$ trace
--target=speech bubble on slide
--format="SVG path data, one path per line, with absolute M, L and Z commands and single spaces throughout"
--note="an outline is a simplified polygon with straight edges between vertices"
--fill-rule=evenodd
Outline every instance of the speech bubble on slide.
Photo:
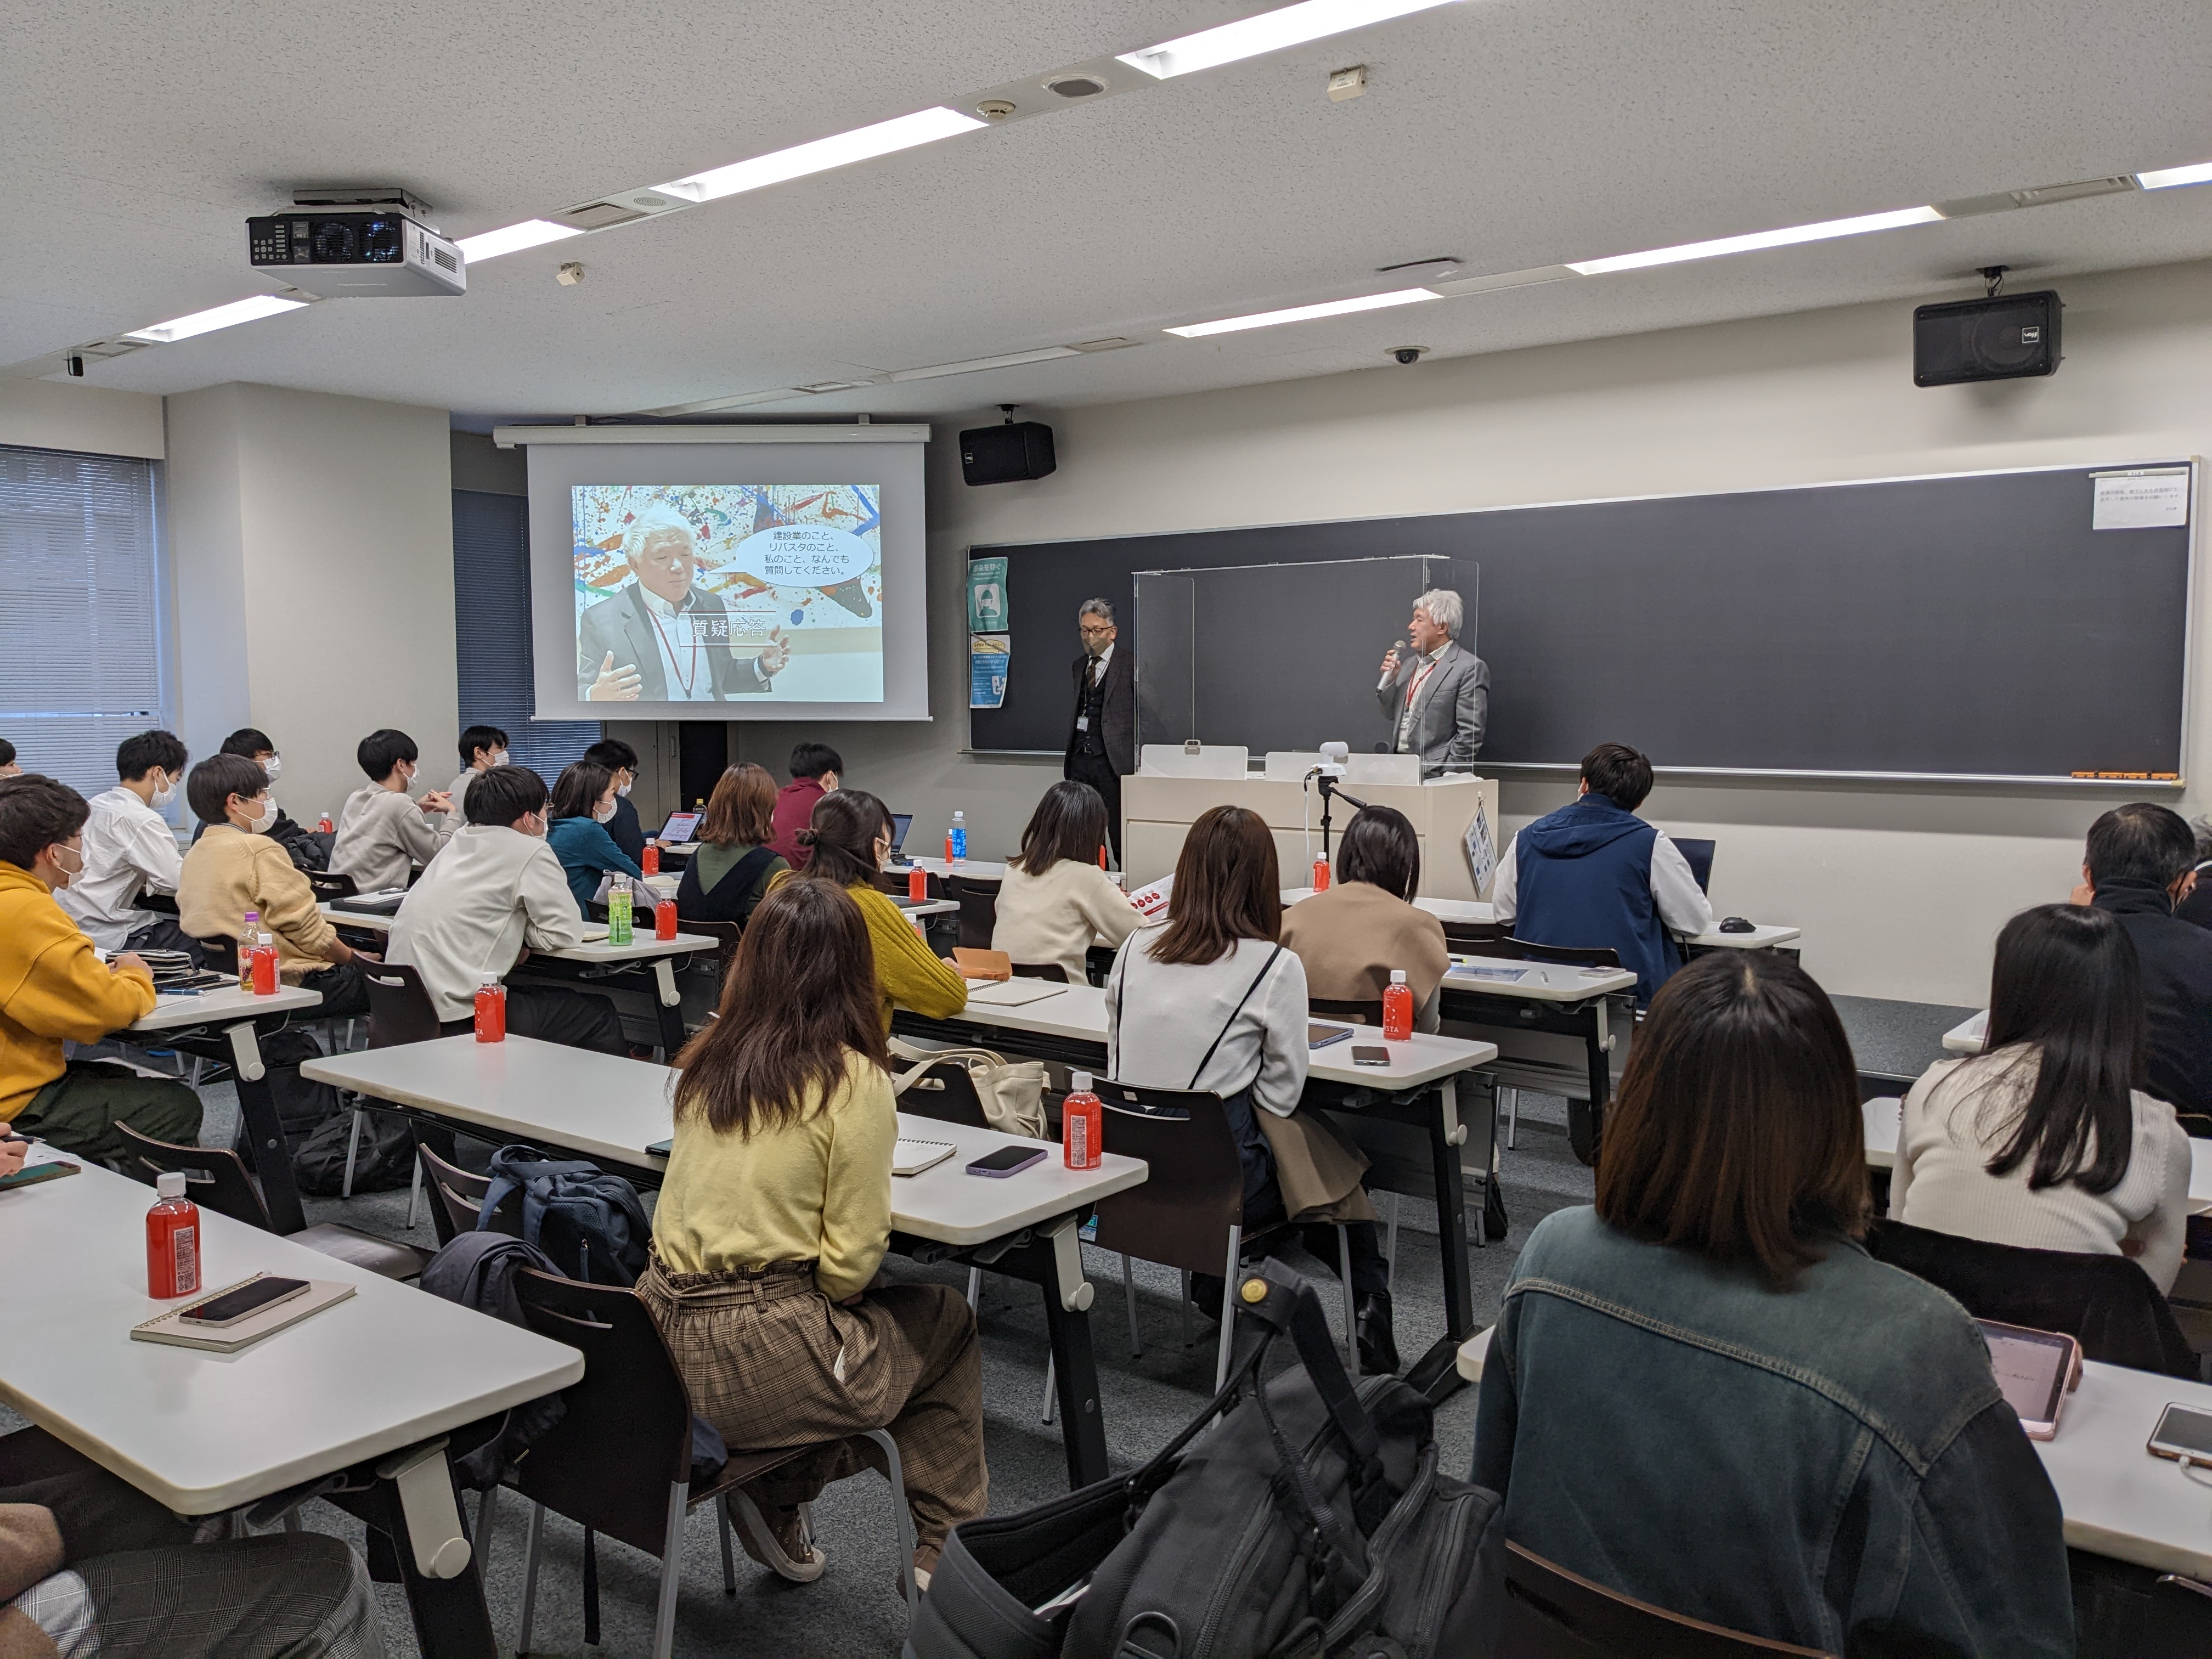
M 830 586 L 862 574 L 876 561 L 869 544 L 858 535 L 828 526 L 797 525 L 773 527 L 756 532 L 738 544 L 729 562 L 778 586 Z

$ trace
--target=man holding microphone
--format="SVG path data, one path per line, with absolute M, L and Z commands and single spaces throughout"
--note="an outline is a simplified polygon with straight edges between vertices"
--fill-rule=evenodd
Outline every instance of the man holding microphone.
M 1465 617 L 1460 595 L 1448 590 L 1430 590 L 1415 599 L 1406 640 L 1393 647 L 1382 661 L 1376 696 L 1391 724 L 1389 752 L 1418 754 L 1424 775 L 1470 770 L 1485 738 L 1489 681 L 1487 665 L 1455 641 Z

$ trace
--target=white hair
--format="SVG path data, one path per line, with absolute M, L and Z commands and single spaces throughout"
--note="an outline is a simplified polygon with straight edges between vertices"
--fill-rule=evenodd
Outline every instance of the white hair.
M 1431 621 L 1455 639 L 1463 628 L 1464 616 L 1462 599 L 1455 592 L 1432 588 L 1415 599 L 1414 607 L 1426 611 Z
M 647 543 L 662 534 L 678 533 L 696 550 L 696 532 L 693 526 L 678 513 L 665 504 L 655 502 L 641 508 L 625 532 L 623 546 L 624 556 L 634 563 L 641 557 Z
M 1079 620 L 1085 616 L 1097 616 L 1111 627 L 1116 621 L 1114 609 L 1110 603 L 1098 597 L 1085 600 L 1079 607 Z

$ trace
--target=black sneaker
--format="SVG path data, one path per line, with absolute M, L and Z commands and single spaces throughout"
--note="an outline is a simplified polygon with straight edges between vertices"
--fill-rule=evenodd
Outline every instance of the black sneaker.
M 1357 1340 L 1362 1372 L 1366 1375 L 1395 1375 L 1401 1370 L 1401 1359 L 1395 1343 L 1391 1300 L 1386 1296 L 1371 1293 L 1358 1304 L 1356 1325 Z

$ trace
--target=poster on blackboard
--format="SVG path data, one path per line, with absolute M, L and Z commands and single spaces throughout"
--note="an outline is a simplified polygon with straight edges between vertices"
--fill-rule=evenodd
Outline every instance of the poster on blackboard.
M 1006 691 L 1010 659 L 1009 635 L 970 634 L 971 709 L 997 709 L 1002 706 Z
M 968 613 L 969 631 L 973 634 L 1005 634 L 1009 629 L 1009 609 L 1006 589 L 1007 560 L 1003 556 L 973 559 L 968 565 Z

